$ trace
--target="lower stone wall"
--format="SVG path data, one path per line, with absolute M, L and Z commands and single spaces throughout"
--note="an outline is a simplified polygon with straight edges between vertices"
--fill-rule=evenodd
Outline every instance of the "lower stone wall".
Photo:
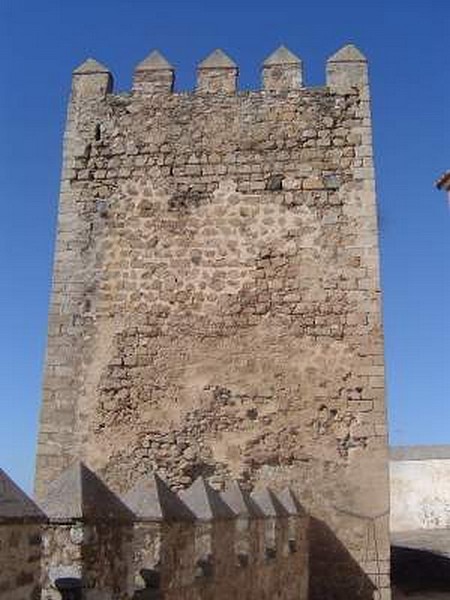
M 41 556 L 41 525 L 15 522 L 8 524 L 0 524 L 0 598 L 7 600 L 39 600 L 40 596 Z
M 35 596 L 27 595 L 4 596 L 9 600 L 62 600 L 57 584 L 61 579 L 70 578 L 78 580 L 83 600 L 142 600 L 155 597 L 166 600 L 229 600 L 233 598 L 241 600 L 308 600 L 308 518 L 289 518 L 279 520 L 249 520 L 244 524 L 234 519 L 215 522 L 175 523 L 135 522 L 134 531 L 122 524 L 97 525 L 54 523 L 43 527 L 44 550 L 42 561 L 42 596 L 35 585 Z M 16 560 L 19 565 L 25 555 L 21 554 Z
M 101 522 L 97 523 L 84 523 L 80 521 L 71 523 L 51 523 L 45 526 L 43 532 L 44 548 L 42 561 L 43 571 L 41 600 L 61 600 L 61 595 L 57 588 L 60 581 L 68 578 L 77 580 L 83 591 L 83 598 L 88 600 L 92 597 L 96 600 L 125 599 L 131 598 L 134 590 L 131 576 L 133 529 L 131 524 Z
M 287 519 L 276 523 L 276 536 L 274 545 L 269 543 L 268 532 L 271 524 L 267 519 L 248 520 L 245 526 L 237 520 L 227 520 L 207 523 L 159 525 L 152 523 L 138 523 L 135 527 L 135 550 L 133 554 L 134 583 L 138 584 L 137 597 L 145 598 L 144 582 L 139 574 L 144 571 L 149 580 L 154 582 L 154 590 L 159 592 L 164 600 L 229 600 L 233 598 L 241 600 L 308 600 L 308 577 L 307 518 L 296 518 L 294 522 Z
M 154 478 L 123 499 L 114 494 L 95 474 L 82 464 L 75 464 L 53 483 L 43 507 L 45 514 L 25 497 L 9 480 L 8 496 L 0 485 L 0 600 L 231 600 L 308 600 L 309 572 L 309 517 L 291 491 L 286 489 L 278 495 L 268 488 L 249 494 L 236 483 L 220 494 L 201 478 L 191 487 L 188 495 L 176 495 L 160 478 Z

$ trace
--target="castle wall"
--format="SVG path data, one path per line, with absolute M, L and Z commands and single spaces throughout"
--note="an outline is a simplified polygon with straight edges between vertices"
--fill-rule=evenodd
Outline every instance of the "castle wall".
M 93 60 L 75 72 L 67 127 L 38 459 L 36 487 L 38 496 L 74 457 L 87 460 L 117 492 L 127 489 L 142 475 L 154 469 L 180 490 L 201 473 L 218 486 L 231 477 L 253 484 L 293 485 L 315 517 L 313 538 L 327 545 L 312 551 L 311 569 L 322 587 L 311 598 L 348 597 L 348 573 L 368 599 L 376 587 L 389 597 L 388 482 L 377 228 L 366 59 L 348 47 L 327 62 L 327 87 L 301 88 L 302 77 L 292 78 L 292 63 L 271 73 L 265 68 L 266 91 L 236 92 L 236 69 L 231 65 L 203 64 L 196 93 L 172 93 L 171 68 L 139 73 L 134 93 L 114 95 L 109 72 Z
M 228 600 L 234 597 L 244 600 L 260 600 L 278 598 L 282 600 L 308 600 L 308 516 L 290 489 L 277 496 L 270 490 L 262 490 L 262 497 L 271 501 L 259 505 L 233 481 L 231 494 L 223 498 L 200 477 L 191 489 L 189 506 L 158 477 L 143 477 L 139 487 L 120 500 L 97 475 L 76 460 L 50 487 L 44 502 L 45 514 L 0 470 L 0 598 L 7 600 L 58 600 L 75 597 L 84 600 L 147 600 L 151 598 L 169 600 Z
M 0 523 L 0 598 L 7 600 L 35 600 L 39 591 L 41 570 L 41 525 L 35 523 L 17 522 Z

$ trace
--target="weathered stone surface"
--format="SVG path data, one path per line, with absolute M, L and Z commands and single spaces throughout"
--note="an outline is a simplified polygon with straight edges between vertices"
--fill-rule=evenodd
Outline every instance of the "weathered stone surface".
M 265 515 L 261 509 L 255 502 L 248 492 L 243 489 L 237 481 L 232 481 L 221 494 L 222 499 L 233 512 L 235 516 L 251 518 L 263 518 Z
M 75 69 L 74 69 L 73 73 L 77 75 L 81 75 L 103 73 L 109 73 L 109 69 L 105 66 L 93 58 L 89 58 L 85 61 Z
M 173 72 L 174 68 L 167 60 L 158 50 L 155 50 L 150 53 L 151 54 L 147 57 L 136 66 L 136 71 L 150 71 L 169 70 Z
M 40 509 L 11 479 L 4 471 L 0 468 L 0 598 L 7 600 L 34 600 L 40 591 L 42 543 L 41 545 L 41 530 L 46 517 Z
M 138 64 L 135 70 L 133 82 L 133 91 L 146 94 L 159 93 L 169 93 L 173 91 L 174 81 L 175 81 L 174 68 L 159 51 L 154 50 L 149 56 Z
M 222 499 L 219 493 L 208 484 L 203 477 L 198 477 L 189 488 L 180 492 L 180 497 L 197 519 L 204 521 L 208 521 L 226 519 L 230 519 L 234 517 L 234 513 Z
M 367 88 L 368 83 L 367 66 L 367 60 L 363 54 L 354 45 L 350 44 L 345 46 L 330 57 L 327 62 L 327 85 L 334 89 L 338 90 L 342 93 L 350 92 L 352 88 L 358 88 L 362 89 Z M 367 94 L 363 94 L 363 100 L 367 102 L 368 100 Z
M 146 476 L 133 487 L 123 498 L 124 502 L 133 513 L 139 520 L 160 521 L 193 521 L 196 517 L 179 498 L 167 485 L 161 478 L 156 475 Z
M 113 492 L 85 465 L 81 461 L 76 461 L 61 474 L 61 475 L 48 486 L 47 495 L 41 504 L 47 516 L 53 521 L 70 521 L 74 520 L 91 521 L 119 521 L 132 522 L 133 514 Z
M 276 92 L 284 92 L 301 87 L 302 83 L 302 61 L 288 49 L 284 46 L 280 46 L 277 50 L 270 55 L 264 62 L 262 69 L 264 90 Z
M 348 44 L 339 50 L 328 59 L 328 62 L 367 62 L 366 57 L 362 53 L 356 46 L 352 44 Z
M 236 69 L 237 65 L 235 63 L 224 51 L 220 49 L 216 49 L 202 61 L 201 61 L 199 65 L 199 69 Z
M 0 523 L 5 522 L 11 523 L 12 521 L 27 522 L 42 522 L 46 520 L 46 516 L 40 508 L 16 485 L 3 469 L 0 468 Z
M 41 568 L 40 562 L 42 553 L 41 534 L 41 524 L 34 522 L 20 522 L 12 520 L 9 524 L 5 521 L 0 523 L 0 599 L 5 600 L 33 600 L 38 597 L 40 590 Z
M 197 91 L 201 93 L 232 93 L 236 91 L 236 87 L 238 72 L 237 66 L 228 55 L 226 55 L 221 49 L 217 49 L 206 58 L 199 64 L 198 68 Z
M 305 509 L 301 504 L 296 495 L 291 488 L 287 487 L 281 492 L 277 494 L 277 498 L 281 503 L 283 507 L 287 512 L 290 516 L 301 515 L 305 515 L 306 513 Z
M 273 491 L 268 488 L 261 488 L 253 492 L 251 496 L 252 500 L 256 503 L 266 517 L 279 518 L 287 517 L 290 513 Z
M 278 491 L 289 485 L 316 519 L 313 538 L 320 548 L 311 557 L 313 578 L 320 591 L 311 590 L 312 598 L 340 593 L 349 599 L 356 588 L 345 589 L 350 580 L 363 589 L 388 589 L 389 561 L 387 459 L 377 229 L 367 65 L 345 54 L 346 59 L 328 62 L 328 87 L 291 89 L 286 93 L 259 91 L 236 93 L 236 66 L 205 68 L 198 73 L 214 73 L 195 93 L 139 93 L 115 95 L 106 92 L 104 78 L 98 87 L 77 83 L 68 118 L 38 459 L 37 490 L 41 498 L 47 485 L 76 457 L 84 457 L 113 490 L 122 493 L 151 471 L 166 479 L 174 489 L 185 489 L 201 474 L 218 488 L 233 477 L 248 486 L 267 485 Z M 75 77 L 83 81 L 106 76 L 101 73 Z

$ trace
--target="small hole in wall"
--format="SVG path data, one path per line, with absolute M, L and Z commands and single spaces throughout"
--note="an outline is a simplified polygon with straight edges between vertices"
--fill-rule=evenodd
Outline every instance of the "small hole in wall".
M 266 184 L 266 190 L 271 191 L 280 191 L 283 189 L 283 185 L 284 175 L 278 174 L 274 174 L 276 175 L 272 175 L 267 179 Z
M 101 128 L 100 124 L 97 124 L 95 130 L 95 139 L 96 141 L 100 141 L 101 139 Z
M 247 417 L 253 420 L 255 420 L 258 416 L 258 412 L 256 408 L 250 408 L 252 409 L 248 409 L 246 413 Z

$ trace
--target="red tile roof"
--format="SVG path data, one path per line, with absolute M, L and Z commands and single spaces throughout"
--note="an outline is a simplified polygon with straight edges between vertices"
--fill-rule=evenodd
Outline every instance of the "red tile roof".
M 437 181 L 435 186 L 439 189 L 444 189 L 442 190 L 450 191 L 450 171 L 448 171 L 442 175 Z

